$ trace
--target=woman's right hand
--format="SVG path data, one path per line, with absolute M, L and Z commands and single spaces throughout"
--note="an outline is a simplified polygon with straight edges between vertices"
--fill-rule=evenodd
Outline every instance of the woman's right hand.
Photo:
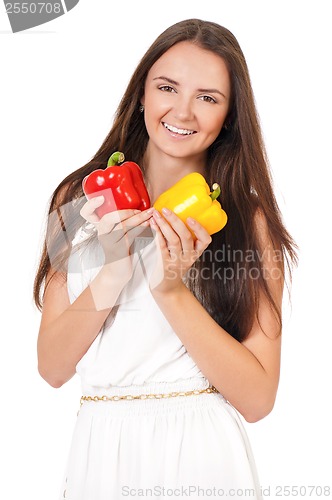
M 104 196 L 98 196 L 87 201 L 82 208 L 80 214 L 84 219 L 96 226 L 99 241 L 105 254 L 105 262 L 104 266 L 112 268 L 112 272 L 117 271 L 117 275 L 125 281 L 129 280 L 132 275 L 132 269 L 131 246 L 135 238 L 140 235 L 149 224 L 149 220 L 152 216 L 155 209 L 151 208 L 144 211 L 129 209 L 114 211 L 106 214 L 100 219 L 95 212 L 96 208 L 102 205 L 104 201 Z

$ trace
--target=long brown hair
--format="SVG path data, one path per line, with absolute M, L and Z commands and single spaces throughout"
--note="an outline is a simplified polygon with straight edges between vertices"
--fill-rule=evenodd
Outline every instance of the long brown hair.
M 181 41 L 189 41 L 220 56 L 225 62 L 229 70 L 231 83 L 231 101 L 229 113 L 219 135 L 208 151 L 207 180 L 209 184 L 217 182 L 222 186 L 222 205 L 228 215 L 228 223 L 222 231 L 212 236 L 212 242 L 190 271 L 187 284 L 215 320 L 235 338 L 241 341 L 246 338 L 258 313 L 259 293 L 263 289 L 281 324 L 281 313 L 271 295 L 263 270 L 261 256 L 264 250 L 260 244 L 256 230 L 255 217 L 258 208 L 265 217 L 271 240 L 280 257 L 279 269 L 291 268 L 296 261 L 296 245 L 284 226 L 274 192 L 246 61 L 242 51 L 234 35 L 227 29 L 213 22 L 196 19 L 190 19 L 175 24 L 164 31 L 154 42 L 140 61 L 130 81 L 117 110 L 112 128 L 94 157 L 84 166 L 67 176 L 54 191 L 48 213 L 57 213 L 61 222 L 59 229 L 48 231 L 34 285 L 34 297 L 37 308 L 42 309 L 41 290 L 51 266 L 49 250 L 60 257 L 57 269 L 67 270 L 65 264 L 70 251 L 70 243 L 75 233 L 84 221 L 79 213 L 83 202 L 82 179 L 96 168 L 105 168 L 108 157 L 116 150 L 124 151 L 127 158 L 140 164 L 144 174 L 143 158 L 148 142 L 148 135 L 139 108 L 147 75 L 151 67 L 169 48 Z M 70 207 L 69 214 L 62 207 Z M 64 229 L 67 235 L 63 239 Z

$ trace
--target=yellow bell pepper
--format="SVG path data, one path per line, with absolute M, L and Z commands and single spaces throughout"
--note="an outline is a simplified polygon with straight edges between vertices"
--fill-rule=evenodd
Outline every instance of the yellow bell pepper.
M 211 235 L 221 230 L 227 224 L 227 215 L 222 208 L 220 203 L 216 200 L 220 193 L 220 188 L 218 184 L 213 184 L 212 189 L 212 194 L 204 176 L 197 172 L 193 172 L 185 176 L 179 181 L 159 196 L 153 206 L 159 211 L 165 207 L 171 210 L 185 223 L 187 218 L 190 217 L 198 221 L 208 232 Z

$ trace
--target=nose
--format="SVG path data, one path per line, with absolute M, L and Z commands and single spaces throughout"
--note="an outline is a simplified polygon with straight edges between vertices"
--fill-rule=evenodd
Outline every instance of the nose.
M 174 108 L 174 117 L 179 121 L 187 121 L 192 120 L 192 119 L 194 115 L 192 99 L 189 96 L 179 95 L 176 101 Z

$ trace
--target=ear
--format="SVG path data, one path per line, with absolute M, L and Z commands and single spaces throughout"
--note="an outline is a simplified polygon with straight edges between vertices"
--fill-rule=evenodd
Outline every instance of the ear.
M 145 105 L 145 95 L 143 95 L 140 100 L 140 104 L 143 105 Z

